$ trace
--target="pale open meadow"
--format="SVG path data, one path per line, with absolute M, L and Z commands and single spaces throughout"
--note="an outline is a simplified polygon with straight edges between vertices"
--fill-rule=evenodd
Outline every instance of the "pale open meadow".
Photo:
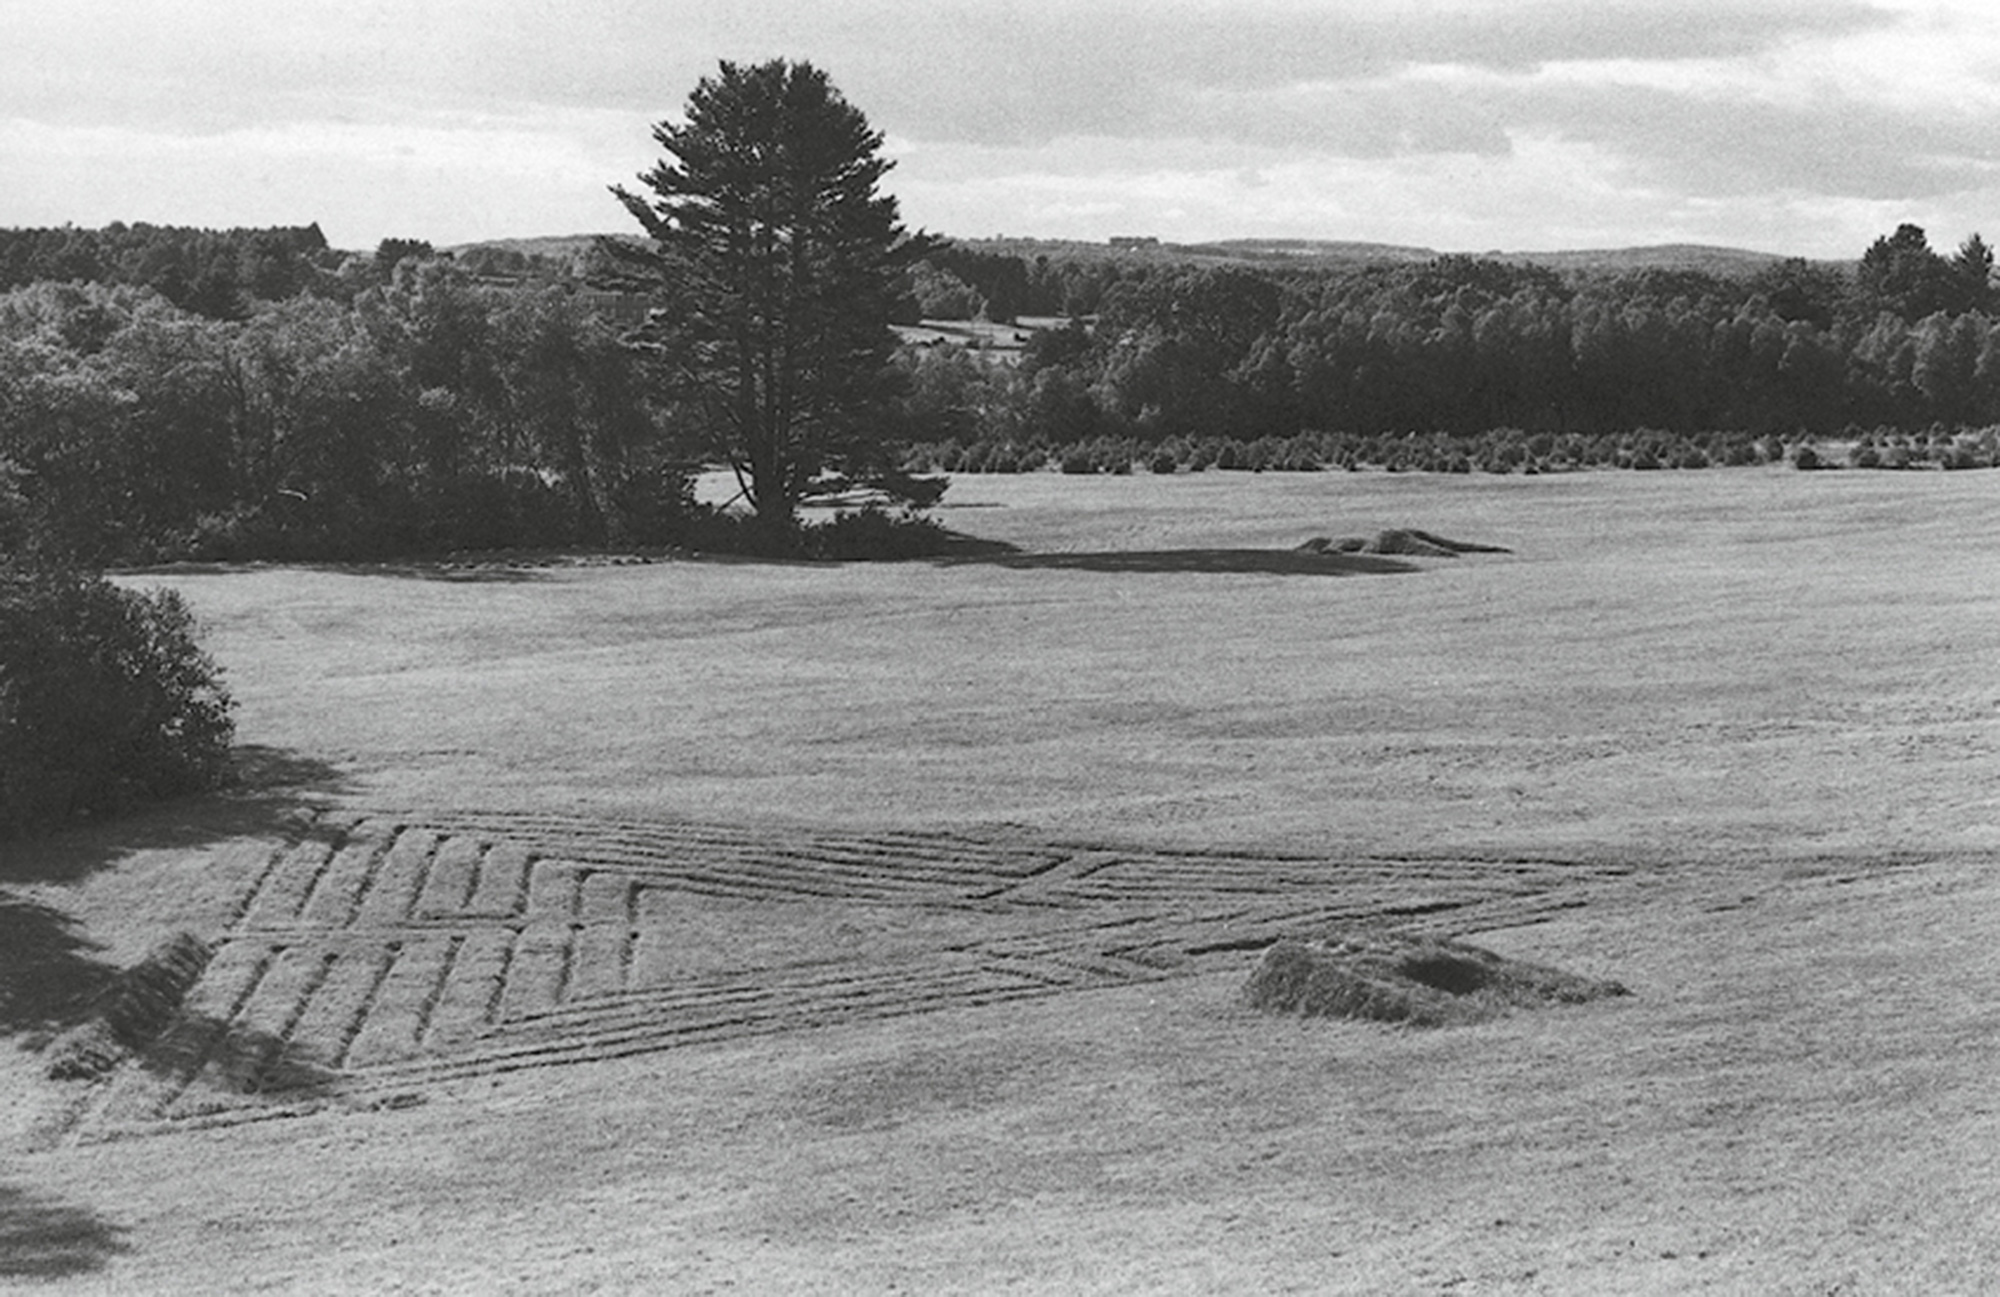
M 23 1100 L 0 1126 L 0 1273 L 97 1291 L 931 1291 L 1978 1292 L 2000 1271 L 2000 946 L 2000 473 L 1798 473 L 1778 468 L 1523 477 L 1320 474 L 959 477 L 937 516 L 1014 555 L 827 567 L 737 560 L 161 570 L 122 578 L 181 588 L 239 700 L 244 788 L 5 850 L 6 926 L 61 968 L 123 967 L 183 929 L 215 953 L 153 1049 L 95 1080 L 48 1080 L 46 1034 L 13 1009 L 0 1077 Z M 1256 1013 L 1239 989 L 1278 936 L 1384 923 L 1623 983 L 1631 995 L 1434 1030 Z M 1385 560 L 1300 555 L 1302 541 L 1412 527 L 1510 552 Z

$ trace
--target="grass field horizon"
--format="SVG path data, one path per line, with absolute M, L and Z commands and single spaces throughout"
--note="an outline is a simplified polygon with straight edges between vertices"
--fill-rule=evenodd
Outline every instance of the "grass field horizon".
M 163 1059 L 91 1086 L 42 1080 L 39 1053 L 7 1050 L 3 1080 L 30 1099 L 0 1131 L 0 1270 L 107 1292 L 291 1288 L 774 1290 L 1969 1291 L 2000 1263 L 2000 1117 L 1993 1108 L 1996 877 L 2000 511 L 1994 474 L 1805 474 L 1775 469 L 1520 478 L 1398 475 L 958 476 L 937 516 L 955 530 L 1059 561 L 812 565 L 684 558 L 632 566 L 179 569 L 120 578 L 182 589 L 239 700 L 248 787 L 6 849 L 7 921 L 46 940 L 50 958 L 127 965 L 179 927 L 218 948 Z M 1279 934 L 1337 922 L 1383 923 L 1629 986 L 1632 996 L 1433 1031 L 1262 1017 L 1238 998 L 1257 953 Z M 1398 527 L 1507 548 L 1393 571 L 1305 570 L 1240 558 Z M 291 1062 L 332 1079 L 312 1102 L 232 1094 L 223 1082 Z

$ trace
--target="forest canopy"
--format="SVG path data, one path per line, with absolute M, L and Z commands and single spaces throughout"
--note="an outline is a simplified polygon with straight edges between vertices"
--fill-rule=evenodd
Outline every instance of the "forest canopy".
M 1976 234 L 1946 255 L 1906 224 L 1845 265 L 1774 259 L 1751 271 L 1566 269 L 1477 257 L 1329 265 L 1106 249 L 1024 250 L 975 244 L 937 245 L 904 274 L 896 317 L 983 315 L 1022 341 L 1005 351 L 913 338 L 887 358 L 894 398 L 876 410 L 878 438 L 906 468 L 952 471 L 1348 468 L 1517 472 L 1789 462 L 1867 467 L 1990 466 L 2000 452 L 2000 306 L 1993 301 L 1992 252 Z M 372 253 L 331 250 L 316 226 L 207 232 L 136 224 L 95 230 L 0 230 L 0 550 L 45 545 L 92 563 L 187 557 L 357 557 L 466 548 L 685 544 L 700 518 L 688 482 L 705 457 L 690 413 L 634 341 L 634 327 L 677 308 L 670 291 L 623 282 L 585 240 L 559 256 L 508 247 L 439 252 L 419 238 L 387 240 Z

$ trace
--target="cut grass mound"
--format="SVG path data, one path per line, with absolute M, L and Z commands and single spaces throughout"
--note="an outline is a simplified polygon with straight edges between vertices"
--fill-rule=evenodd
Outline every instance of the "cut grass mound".
M 1468 553 L 1512 553 L 1506 547 L 1451 540 L 1426 531 L 1411 529 L 1390 529 L 1376 533 L 1373 537 L 1311 538 L 1296 548 L 1302 551 L 1317 553 L 1350 553 L 1431 557 L 1454 557 Z
M 1371 931 L 1312 940 L 1286 938 L 1270 946 L 1249 979 L 1244 994 L 1254 1008 L 1311 1017 L 1332 1016 L 1424 1026 L 1448 1026 L 1483 1021 L 1514 1009 L 1576 1003 L 1630 993 L 1619 983 L 1588 978 L 1543 966 L 1511 960 L 1478 947 L 1450 940 Z
M 204 972 L 213 953 L 208 945 L 185 931 L 157 946 L 144 960 L 118 974 L 106 988 L 92 1017 L 53 1041 L 46 1073 L 53 1079 L 92 1079 L 110 1073 L 127 1053 L 139 1051 L 161 1034 L 176 1016 L 188 991 Z

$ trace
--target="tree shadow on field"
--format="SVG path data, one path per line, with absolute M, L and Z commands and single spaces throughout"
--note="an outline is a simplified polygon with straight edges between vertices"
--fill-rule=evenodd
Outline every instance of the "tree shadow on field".
M 993 553 L 949 559 L 952 563 L 976 563 L 1016 569 L 1071 570 L 1118 573 L 1250 573 L 1319 576 L 1407 573 L 1422 570 L 1414 563 L 1373 555 L 1285 550 L 1189 549 L 1050 553 Z
M 427 562 L 393 562 L 362 564 L 320 564 L 306 565 L 314 570 L 354 576 L 467 584 L 523 584 L 549 581 L 552 564 L 493 561 L 460 561 L 446 560 Z
M 312 798 L 339 795 L 350 785 L 342 769 L 317 757 L 263 745 L 239 744 L 230 751 L 234 778 L 225 789 L 140 804 L 127 813 L 84 819 L 27 837 L 0 838 L 0 883 L 73 882 L 135 851 L 159 849 L 196 849 L 230 839 L 286 832 L 296 824 L 302 805 Z
M 119 970 L 99 956 L 103 945 L 90 939 L 56 893 L 22 889 L 73 884 L 144 850 L 195 851 L 231 840 L 290 837 L 310 822 L 305 815 L 309 797 L 342 792 L 346 782 L 338 768 L 318 759 L 275 748 L 244 744 L 233 751 L 238 781 L 230 790 L 154 803 L 132 813 L 80 822 L 35 836 L 0 840 L 0 1035 L 59 1031 L 87 1018 Z M 133 916 L 162 924 L 161 937 L 172 927 L 169 913 Z
M 107 986 L 116 970 L 91 955 L 100 948 L 76 930 L 73 919 L 54 908 L 0 890 L 0 1033 L 52 1029 L 74 1023 L 88 1012 L 98 994 Z
M 155 1075 L 178 1081 L 190 1081 L 198 1075 L 208 1077 L 228 1093 L 282 1099 L 309 1099 L 322 1095 L 339 1075 L 309 1047 L 240 1021 L 226 1021 L 212 1016 L 182 1012 L 167 1031 L 139 1052 L 140 1065 Z
M 185 562 L 121 569 L 120 574 L 170 577 L 189 575 L 228 575 L 277 570 L 311 571 L 342 575 L 466 583 L 526 583 L 549 580 L 549 568 L 564 565 L 553 561 L 494 558 L 440 558 L 430 559 L 337 562 L 311 561 Z
M 122 1237 L 124 1229 L 108 1222 L 90 1210 L 60 1202 L 11 1185 L 0 1185 L 0 1278 L 51 1280 L 76 1277 L 100 1270 L 111 1257 L 131 1251 Z

